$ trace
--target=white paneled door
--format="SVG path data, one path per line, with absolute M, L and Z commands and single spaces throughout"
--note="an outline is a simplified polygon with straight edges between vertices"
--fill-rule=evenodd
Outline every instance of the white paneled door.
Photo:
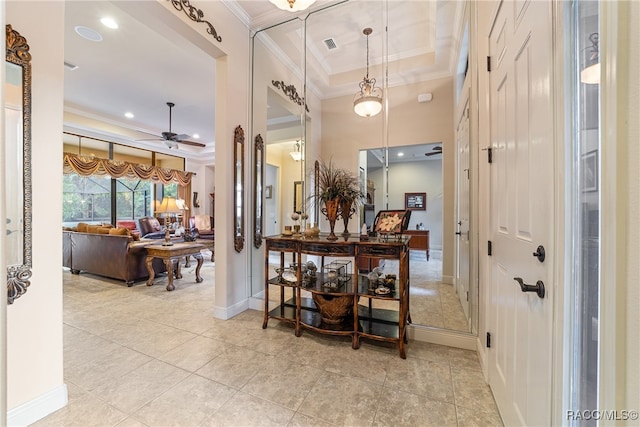
M 547 0 L 523 1 L 501 1 L 496 12 L 489 35 L 490 54 L 491 162 L 491 295 L 488 330 L 491 334 L 491 346 L 489 350 L 489 381 L 505 425 L 533 426 L 551 425 L 551 385 L 553 288 L 554 184 L 554 111 L 552 93 L 552 75 L 553 63 L 551 2 Z M 534 255 L 540 245 L 544 247 L 546 255 L 543 261 Z M 543 298 L 532 288 L 544 284 L 545 293 Z

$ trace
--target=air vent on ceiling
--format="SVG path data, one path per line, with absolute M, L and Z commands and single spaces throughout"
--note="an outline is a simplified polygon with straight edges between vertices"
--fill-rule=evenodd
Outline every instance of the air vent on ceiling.
M 65 68 L 66 68 L 72 71 L 77 69 L 78 67 L 78 66 L 65 61 L 64 64 Z
M 334 39 L 333 38 L 329 38 L 324 40 L 323 41 L 326 46 L 328 50 L 332 50 L 337 49 L 337 46 Z

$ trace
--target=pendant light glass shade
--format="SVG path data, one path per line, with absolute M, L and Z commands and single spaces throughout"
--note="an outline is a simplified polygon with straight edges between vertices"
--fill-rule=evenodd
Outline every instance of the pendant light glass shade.
M 268 0 L 273 4 L 280 9 L 288 11 L 293 12 L 301 11 L 306 9 L 313 4 L 317 0 Z
M 382 90 L 375 86 L 376 80 L 369 77 L 369 50 L 368 37 L 372 32 L 372 28 L 365 28 L 363 31 L 367 38 L 367 53 L 366 74 L 362 81 L 359 83 L 360 91 L 355 94 L 354 101 L 354 112 L 360 116 L 365 117 L 369 117 L 377 115 L 382 109 Z

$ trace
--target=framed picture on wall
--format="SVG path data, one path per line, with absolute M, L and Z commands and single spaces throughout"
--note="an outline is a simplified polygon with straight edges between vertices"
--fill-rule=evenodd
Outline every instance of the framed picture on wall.
M 426 193 L 405 193 L 405 209 L 410 210 L 426 210 Z
M 272 198 L 272 185 L 266 185 L 265 188 L 265 198 L 268 199 Z

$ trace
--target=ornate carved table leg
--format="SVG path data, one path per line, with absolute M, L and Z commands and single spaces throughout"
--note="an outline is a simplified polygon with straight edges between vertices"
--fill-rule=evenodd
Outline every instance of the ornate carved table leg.
M 176 288 L 175 287 L 173 283 L 174 277 L 173 267 L 173 263 L 171 259 L 169 258 L 168 258 L 164 260 L 168 275 L 168 281 L 167 288 L 166 286 L 167 291 L 172 291 Z
M 192 255 L 196 258 L 197 262 L 196 271 L 195 269 L 196 281 L 198 283 L 202 283 L 203 279 L 200 275 L 200 270 L 203 263 L 203 258 L 201 253 L 199 253 Z
M 175 277 L 176 279 L 180 279 L 183 277 L 181 272 L 180 259 L 181 258 L 179 258 L 175 260 Z
M 187 255 L 185 258 L 185 268 L 189 268 L 190 266 L 190 255 Z
M 146 265 L 149 275 L 148 281 L 146 282 L 147 286 L 149 286 L 153 285 L 153 283 L 155 276 L 155 272 L 153 268 L 152 264 L 154 257 L 152 256 L 147 256 L 146 261 Z

